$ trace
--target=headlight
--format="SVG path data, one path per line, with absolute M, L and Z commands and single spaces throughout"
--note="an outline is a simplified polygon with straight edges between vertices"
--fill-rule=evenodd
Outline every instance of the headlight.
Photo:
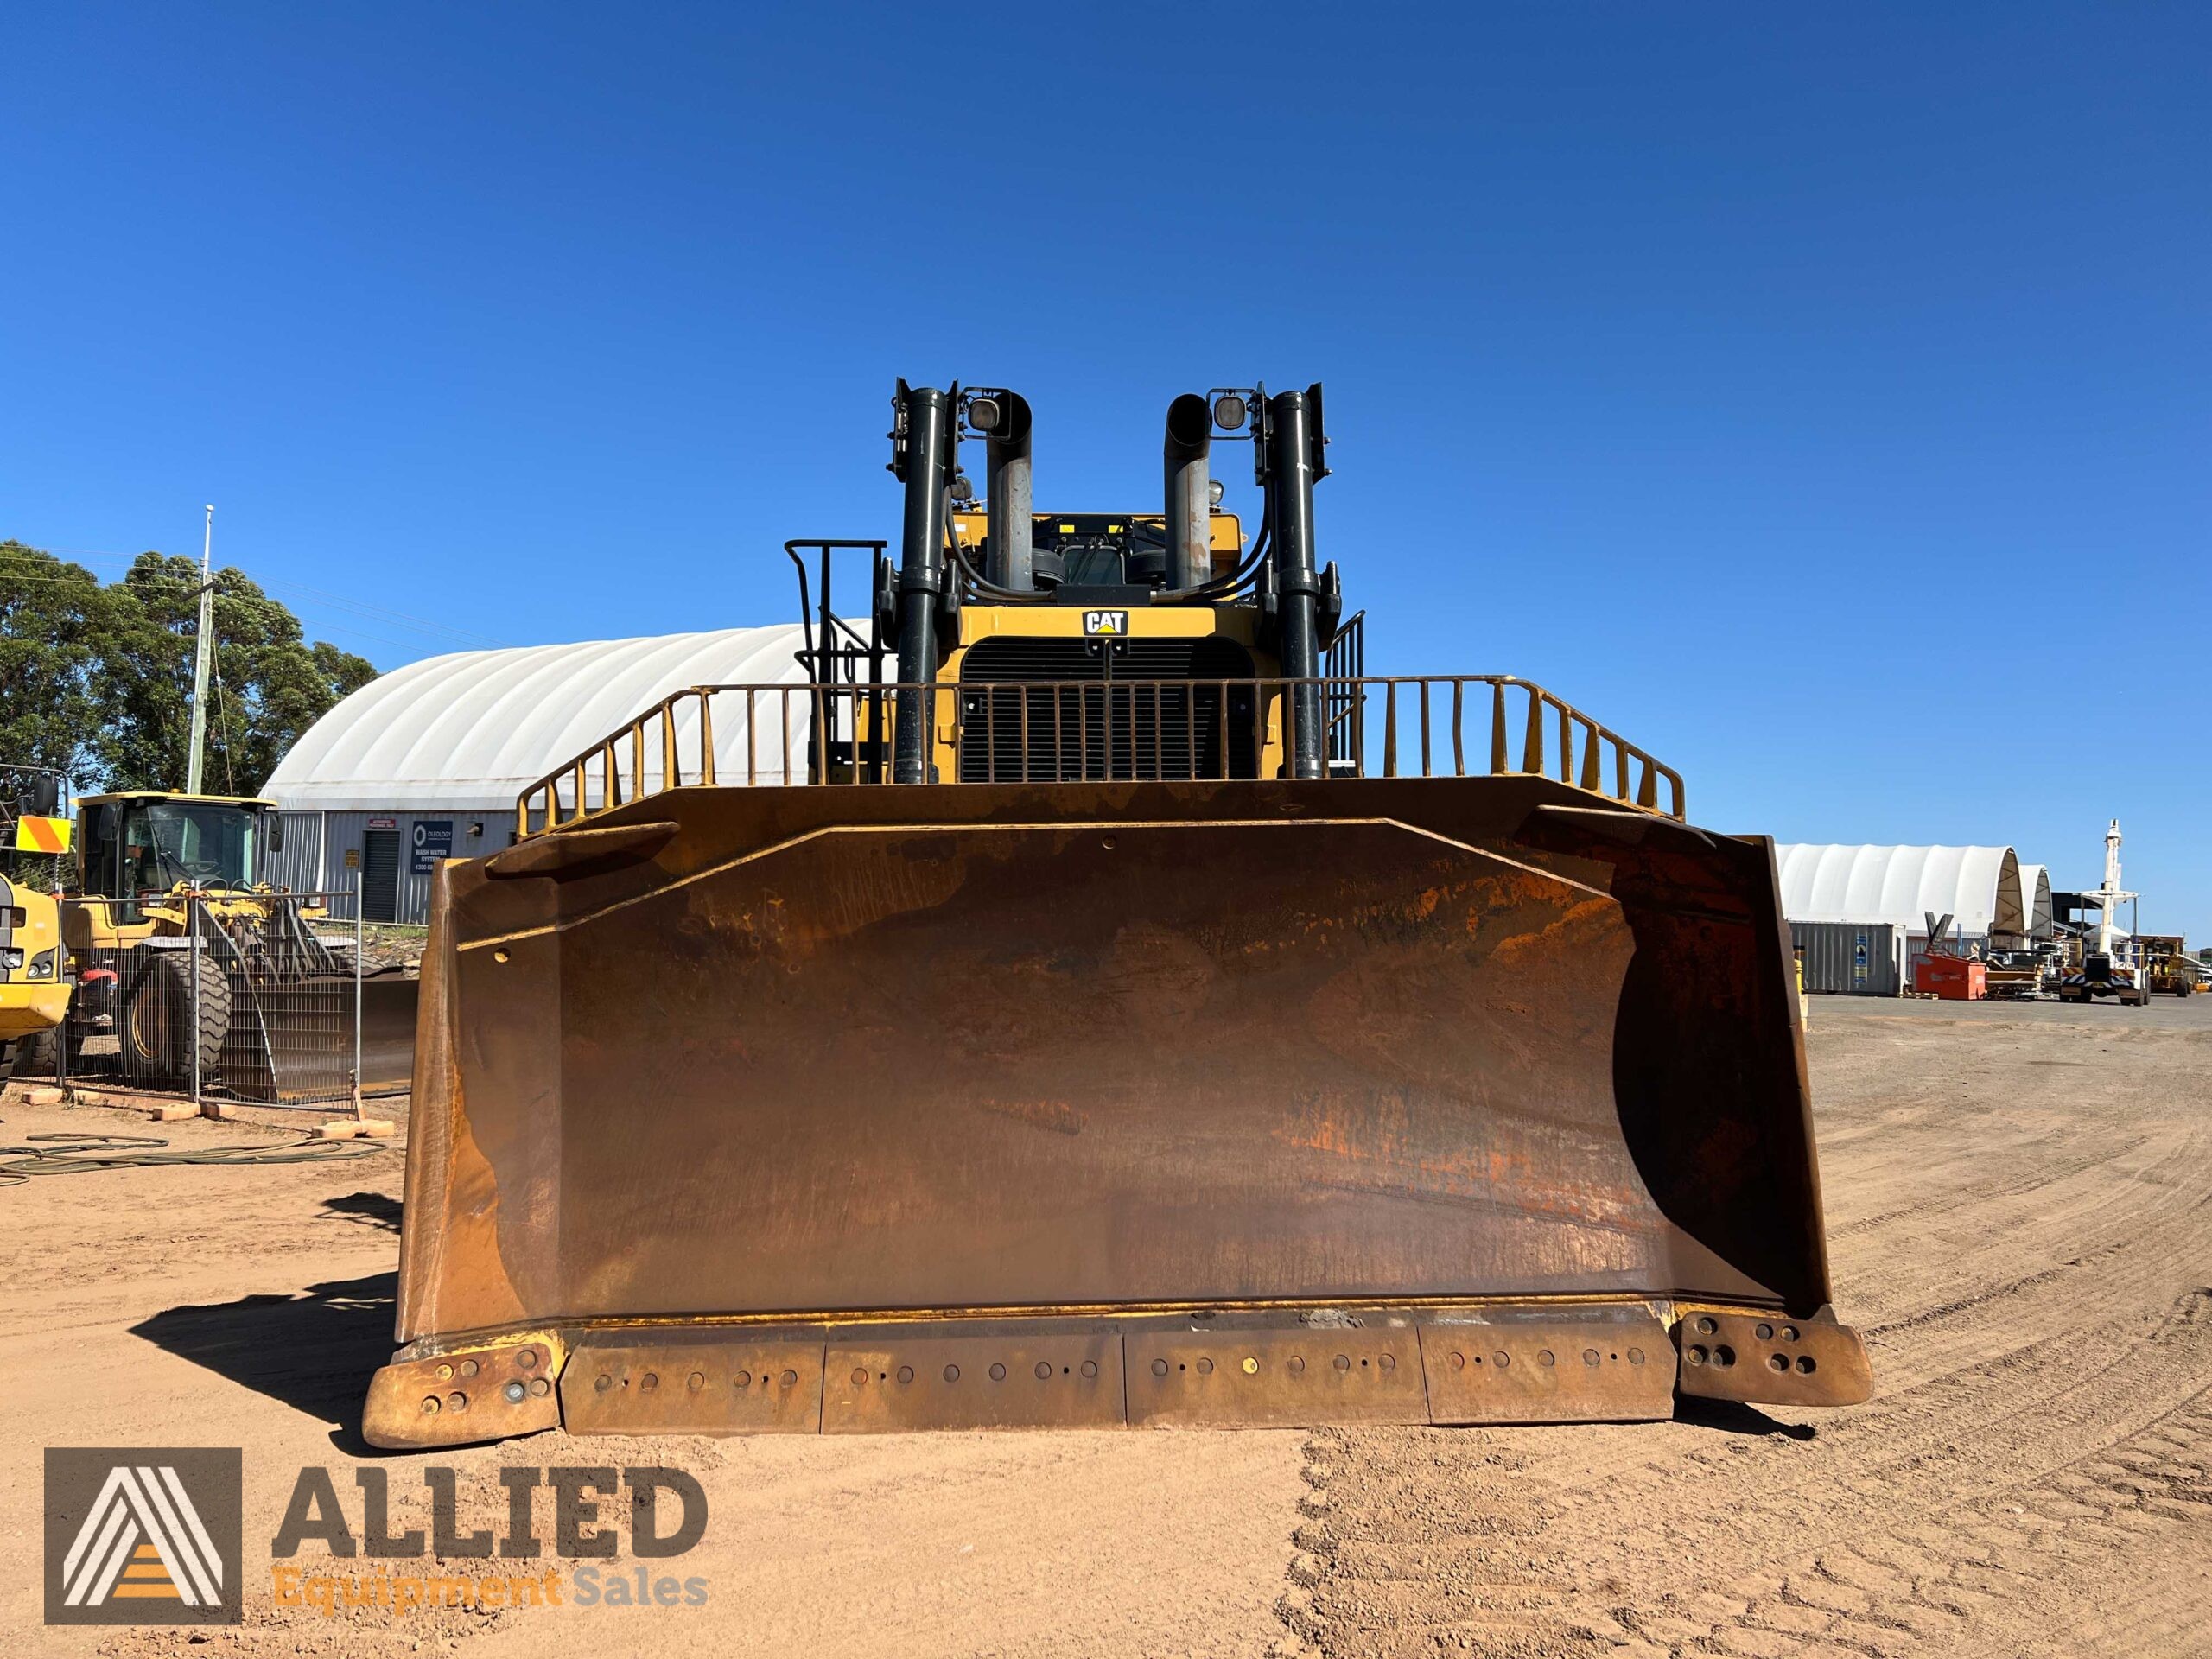
M 10 971 L 21 969 L 24 963 L 24 952 L 20 949 L 11 948 L 0 951 L 0 968 Z
M 56 951 L 51 949 L 40 953 L 32 959 L 29 976 L 33 979 L 51 979 L 54 975 L 56 968 Z

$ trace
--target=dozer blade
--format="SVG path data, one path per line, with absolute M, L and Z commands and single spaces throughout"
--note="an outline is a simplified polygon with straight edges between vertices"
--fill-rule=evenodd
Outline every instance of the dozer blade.
M 365 1432 L 385 1446 L 450 1444 L 566 1424 L 573 1432 L 828 1432 L 943 1427 L 1564 1421 L 1668 1416 L 1678 1392 L 1791 1405 L 1850 1403 L 1872 1388 L 1862 1344 L 1832 1316 L 1801 1037 L 1769 843 L 1710 836 L 1535 778 L 676 790 L 437 875 L 416 1063 L 395 1359 L 372 1382 Z

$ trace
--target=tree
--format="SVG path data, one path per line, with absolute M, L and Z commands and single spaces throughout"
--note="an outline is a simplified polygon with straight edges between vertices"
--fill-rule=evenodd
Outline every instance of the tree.
M 100 659 L 100 645 L 113 608 L 96 576 L 83 567 L 10 539 L 0 542 L 0 763 L 50 767 L 68 773 L 82 772 L 92 765 L 92 742 L 100 725 L 94 686 Z
M 65 766 L 82 786 L 181 790 L 187 779 L 199 581 L 198 565 L 188 557 L 141 554 L 120 582 L 104 588 L 83 569 L 12 543 L 0 544 L 0 760 Z M 233 567 L 214 575 L 214 672 L 211 677 L 204 786 L 213 793 L 255 793 L 307 726 L 377 672 L 366 660 L 322 642 L 307 643 L 296 616 Z

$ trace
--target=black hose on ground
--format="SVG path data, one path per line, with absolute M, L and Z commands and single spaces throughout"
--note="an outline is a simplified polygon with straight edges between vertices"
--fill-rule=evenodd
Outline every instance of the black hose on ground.
M 79 1133 L 57 1133 L 29 1135 L 26 1145 L 0 1146 L 0 1186 L 20 1185 L 35 1176 L 86 1173 L 105 1169 L 168 1166 L 229 1166 L 340 1161 L 389 1149 L 380 1143 L 353 1141 L 301 1141 L 265 1144 L 169 1150 L 163 1138 Z

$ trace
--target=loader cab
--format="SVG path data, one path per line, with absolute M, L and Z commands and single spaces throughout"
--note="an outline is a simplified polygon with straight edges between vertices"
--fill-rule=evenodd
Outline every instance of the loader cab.
M 79 887 L 86 895 L 126 902 L 188 887 L 203 891 L 246 887 L 255 882 L 271 823 L 273 803 L 260 798 L 182 795 L 148 791 L 82 798 L 79 803 Z

